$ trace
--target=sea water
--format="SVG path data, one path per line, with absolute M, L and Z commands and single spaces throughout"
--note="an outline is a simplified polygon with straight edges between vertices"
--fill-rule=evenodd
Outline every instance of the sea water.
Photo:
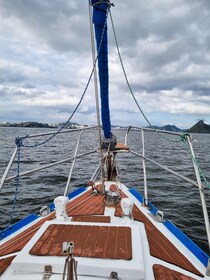
M 149 200 L 160 210 L 164 211 L 165 217 L 169 219 L 193 240 L 199 246 L 208 253 L 208 245 L 207 241 L 204 221 L 198 188 L 151 163 L 146 160 L 147 174 L 148 196 Z M 0 193 L 0 229 L 3 229 L 8 223 L 11 213 L 14 212 L 12 224 L 32 213 L 38 212 L 41 206 L 50 204 L 55 197 L 63 194 L 66 187 L 69 172 L 71 165 L 71 161 L 53 167 L 52 169 L 44 169 L 36 173 L 19 178 L 18 185 L 16 179 L 5 183 Z M 196 180 L 188 145 L 177 137 L 169 136 L 160 137 L 159 133 L 145 132 L 145 156 L 184 175 L 192 180 Z M 26 148 L 22 147 L 20 151 L 20 172 L 23 172 L 62 160 L 73 157 L 76 144 L 78 137 L 78 132 L 74 132 L 69 134 L 60 134 L 44 144 L 39 146 L 43 139 L 39 138 L 32 138 L 30 142 L 26 139 L 23 144 L 35 146 L 37 147 Z M 129 187 L 135 187 L 143 194 L 144 179 L 142 169 L 142 159 L 130 153 L 124 153 L 116 158 L 119 166 L 120 174 L 119 180 Z M 18 136 L 25 136 L 30 134 L 50 132 L 55 131 L 51 129 L 25 128 L 14 128 L 0 127 L 0 178 L 1 178 L 12 154 L 15 148 L 15 138 Z M 90 179 L 99 161 L 99 157 L 97 153 L 95 155 L 91 154 L 83 158 L 77 159 L 70 183 L 69 192 L 81 186 L 85 186 Z M 210 180 L 210 135 L 206 134 L 193 134 L 193 145 L 198 164 L 206 178 Z M 82 138 L 78 152 L 78 155 L 98 148 L 98 136 L 97 131 L 91 130 L 86 132 Z M 128 139 L 128 145 L 130 149 L 142 155 L 141 131 L 130 131 Z M 124 142 L 125 130 L 116 130 L 112 132 L 117 135 L 119 142 Z M 17 175 L 17 170 L 18 166 L 17 157 L 9 173 L 9 176 Z M 206 188 L 205 193 L 207 208 L 210 204 L 210 190 Z M 14 195 L 16 191 L 17 197 L 14 211 L 12 210 L 14 206 Z M 45 136 L 44 141 L 48 140 L 49 136 Z M 210 209 L 208 211 L 210 215 Z

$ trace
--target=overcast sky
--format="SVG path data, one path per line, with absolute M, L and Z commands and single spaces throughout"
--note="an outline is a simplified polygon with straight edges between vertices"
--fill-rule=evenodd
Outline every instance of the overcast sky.
M 181 128 L 188 128 L 201 119 L 210 125 L 210 0 L 113 0 L 115 6 L 111 10 L 122 57 L 131 87 L 143 111 L 153 125 L 173 124 Z M 78 102 L 83 92 L 92 68 L 88 11 L 88 0 L 0 0 L 0 122 L 11 122 L 34 121 L 50 123 L 66 121 Z M 124 79 L 114 43 L 111 25 L 109 19 L 109 41 L 110 103 L 112 124 L 146 126 L 147 124 L 133 100 Z M 90 86 L 81 105 L 72 120 L 82 124 L 96 124 L 93 82 Z

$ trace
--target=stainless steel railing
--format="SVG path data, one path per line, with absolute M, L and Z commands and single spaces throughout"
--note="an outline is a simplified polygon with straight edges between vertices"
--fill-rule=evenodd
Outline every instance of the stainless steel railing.
M 141 130 L 142 146 L 142 154 L 135 152 L 136 151 L 129 150 L 130 153 L 141 158 L 142 160 L 143 171 L 144 179 L 144 202 L 146 206 L 148 203 L 147 179 L 146 166 L 146 161 L 147 161 L 161 168 L 162 169 L 167 171 L 176 176 L 193 185 L 194 186 L 198 187 L 201 200 L 202 207 L 205 224 L 208 242 L 209 249 L 210 251 L 210 227 L 209 220 L 206 203 L 204 192 L 204 187 L 201 181 L 199 170 L 197 165 L 192 143 L 192 137 L 188 134 L 186 134 L 186 138 L 185 138 L 188 144 L 192 160 L 195 173 L 197 181 L 192 180 L 181 174 L 161 164 L 156 161 L 145 156 L 145 148 L 144 131 L 153 131 L 155 130 L 154 129 L 147 128 L 129 127 L 126 133 L 125 138 L 125 143 L 127 146 L 128 139 L 128 135 L 132 128 L 136 130 Z M 157 134 L 162 134 L 160 133 L 174 135 L 180 137 L 182 136 L 182 133 L 164 131 L 160 130 L 156 130 L 154 131 L 159 133 Z

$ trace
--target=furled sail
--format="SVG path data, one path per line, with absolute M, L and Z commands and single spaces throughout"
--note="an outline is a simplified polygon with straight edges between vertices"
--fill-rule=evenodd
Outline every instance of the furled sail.
M 111 128 L 110 116 L 109 103 L 109 84 L 108 61 L 108 49 L 107 26 L 106 20 L 107 16 L 107 12 L 109 1 L 92 0 L 91 2 L 93 7 L 93 21 L 95 29 L 95 33 L 98 55 L 98 67 L 100 87 L 101 107 L 101 113 L 102 123 L 104 132 L 104 136 L 107 140 L 112 137 Z

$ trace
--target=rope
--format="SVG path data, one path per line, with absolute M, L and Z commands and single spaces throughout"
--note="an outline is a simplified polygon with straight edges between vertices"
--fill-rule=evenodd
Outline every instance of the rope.
M 100 51 L 104 34 L 107 21 L 108 11 L 106 14 L 106 20 L 104 25 L 100 42 L 98 50 L 97 55 L 94 62 L 93 67 L 84 90 L 82 95 L 77 105 L 67 121 L 65 123 L 60 129 L 49 137 L 49 138 L 42 142 L 37 144 L 31 145 L 29 145 L 23 144 L 23 140 L 28 138 L 29 134 L 23 137 L 17 137 L 15 141 L 18 150 L 17 151 L 17 155 L 18 159 L 17 164 L 16 187 L 15 194 L 14 196 L 12 210 L 9 219 L 8 224 L 7 224 L 5 229 L 0 232 L 0 240 L 4 238 L 5 233 L 11 225 L 12 220 L 15 213 L 16 206 L 17 202 L 17 196 L 19 191 L 20 181 L 20 165 L 21 147 L 30 148 L 38 147 L 45 144 L 51 140 L 56 136 L 65 128 L 72 118 L 76 112 L 80 105 L 86 93 L 93 75 L 96 65 L 98 59 L 98 55 Z
M 97 2 L 92 4 L 93 7 L 97 5 L 104 4 L 106 4 L 109 9 L 111 6 L 115 6 L 114 5 L 112 2 L 111 4 L 109 0 L 100 0 Z
M 190 155 L 192 160 L 197 167 L 199 172 L 199 174 L 203 181 L 204 181 L 207 188 L 210 189 L 210 184 L 207 179 L 200 167 L 198 163 L 196 158 L 195 157 L 192 153 L 191 148 L 190 150 L 189 144 L 187 140 L 187 137 L 191 136 L 188 134 L 183 134 L 182 137 L 182 141 L 186 143 L 186 148 L 188 151 Z
M 7 231 L 11 224 L 12 220 L 14 216 L 17 203 L 17 198 L 19 190 L 20 184 L 20 164 L 21 152 L 22 138 L 18 137 L 17 137 L 15 141 L 17 148 L 17 159 L 18 157 L 17 164 L 17 168 L 16 183 L 16 187 L 13 201 L 12 206 L 12 208 L 8 222 L 8 223 L 5 228 L 5 229 L 1 231 L 0 236 L 0 240 L 4 238 L 4 235 L 6 231 Z
M 32 148 L 40 146 L 45 144 L 51 140 L 56 136 L 65 128 L 72 118 L 76 112 L 80 105 L 82 101 L 83 100 L 89 85 L 93 74 L 95 65 L 94 66 L 92 70 L 87 83 L 84 90 L 82 95 L 79 101 L 74 110 L 67 121 L 65 123 L 58 131 L 53 134 L 46 140 L 40 143 L 32 145 L 26 145 L 21 141 L 21 146 L 28 148 Z M 29 136 L 24 136 L 26 137 L 21 138 L 21 140 L 26 139 Z
M 20 182 L 19 178 L 20 180 L 20 166 L 21 150 L 21 145 L 22 141 L 18 138 L 16 138 L 16 144 L 18 149 L 17 152 L 18 161 L 17 162 L 17 170 L 16 183 L 16 187 L 15 194 L 13 202 L 13 206 L 9 221 L 9 226 L 11 223 L 12 219 L 14 215 L 17 202 L 17 197 L 19 190 Z
M 181 134 L 179 138 L 179 140 L 174 140 L 170 138 L 166 137 L 156 130 L 144 113 L 137 100 L 130 85 L 125 69 L 122 59 L 117 38 L 115 29 L 112 16 L 111 14 L 111 10 L 109 10 L 111 22 L 112 27 L 115 41 L 116 46 L 120 62 L 123 72 L 127 85 L 134 100 L 136 104 L 142 115 L 152 129 L 162 138 L 170 142 L 180 143 L 181 142 L 186 142 L 187 140 L 187 136 L 189 136 L 189 134 Z M 191 151 L 188 145 L 188 150 L 190 150 L 189 152 L 193 161 L 196 165 L 198 169 L 200 176 L 206 184 L 209 189 L 210 189 L 210 184 L 206 178 L 199 165 L 195 157 L 193 156 Z
M 45 144 L 51 140 L 56 136 L 65 128 L 72 118 L 76 112 L 83 100 L 88 88 L 93 75 L 94 71 L 96 67 L 96 64 L 98 60 L 98 56 L 100 52 L 103 39 L 108 15 L 108 10 L 106 14 L 106 19 L 105 24 L 104 24 L 101 38 L 98 50 L 97 55 L 94 62 L 93 67 L 91 72 L 84 90 L 82 95 L 78 103 L 69 118 L 61 128 L 46 140 L 40 143 L 32 145 L 25 145 L 22 140 L 27 138 L 29 136 L 26 136 L 18 139 L 20 140 L 21 146 L 28 148 L 32 148 L 40 146 Z M 107 3 L 108 7 L 112 5 L 114 4 L 112 4 L 108 5 L 108 3 Z M 106 1 L 104 2 L 109 2 L 110 1 Z

